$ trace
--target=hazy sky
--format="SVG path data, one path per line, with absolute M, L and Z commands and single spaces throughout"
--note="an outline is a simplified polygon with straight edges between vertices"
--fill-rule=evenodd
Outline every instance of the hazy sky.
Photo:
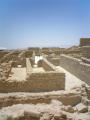
M 31 46 L 41 46 L 39 47 L 48 46 L 60 46 L 58 47 L 66 46 L 70 46 L 76 44 L 76 45 L 79 44 L 79 38 L 82 37 L 90 37 L 90 0 L 0 0 L 0 45 L 1 47 L 10 48 L 21 48 Z

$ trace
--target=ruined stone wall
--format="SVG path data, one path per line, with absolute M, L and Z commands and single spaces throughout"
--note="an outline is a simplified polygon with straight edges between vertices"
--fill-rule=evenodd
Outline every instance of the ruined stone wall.
M 64 55 L 61 55 L 60 58 L 60 66 L 61 66 L 76 76 L 85 82 L 90 85 L 90 65 L 82 62 L 81 60 L 68 56 Z
M 42 48 L 41 51 L 43 53 L 47 55 L 53 54 L 58 55 L 59 55 L 65 52 L 67 50 L 65 48 L 53 47 L 49 48 L 51 47 L 47 48 L 46 46 L 46 48 Z
M 30 85 L 31 83 L 31 88 L 30 86 L 31 91 L 37 92 L 44 91 L 60 90 L 63 90 L 65 87 L 65 77 L 64 73 L 61 73 L 57 72 L 59 73 L 55 72 L 47 72 L 43 73 L 33 73 L 27 78 L 29 82 Z
M 2 57 L 1 61 L 0 59 L 1 63 L 10 61 L 11 60 L 12 60 L 10 56 L 14 53 L 12 52 L 7 53 L 9 54 L 4 55 L 4 57 Z
M 72 92 L 70 93 L 65 91 L 61 91 L 59 92 L 53 92 L 37 93 L 24 93 L 26 92 L 20 93 L 7 93 L 9 94 L 5 93 L 0 93 L 0 108 L 10 106 L 14 104 L 28 104 L 26 103 L 30 104 L 31 102 L 31 104 L 44 103 L 50 103 L 52 99 L 56 99 L 61 101 L 64 105 L 71 105 L 73 106 L 77 104 L 81 101 L 81 94 L 76 92 Z
M 18 65 L 21 65 L 21 67 L 26 67 L 26 58 L 21 59 L 19 58 L 18 57 L 16 61 L 12 61 L 12 67 L 18 67 Z
M 31 74 L 32 70 L 32 68 L 31 63 L 29 58 L 26 58 L 26 70 L 27 74 Z
M 80 46 L 90 46 L 90 38 L 80 38 Z
M 47 60 L 56 66 L 59 66 L 60 62 L 60 58 L 49 58 L 48 56 Z
M 10 63 L 2 63 L 0 66 L 0 82 L 2 80 L 6 80 L 8 77 L 11 71 L 12 66 L 12 62 L 8 62 Z
M 34 52 L 30 50 L 26 50 L 28 51 L 25 51 L 25 57 L 27 58 L 32 57 L 33 53 Z
M 83 46 L 82 48 L 81 46 L 81 51 L 83 55 L 83 57 L 89 58 L 90 60 L 90 46 Z
M 39 66 L 37 67 L 42 67 L 42 60 L 39 60 L 37 64 Z
M 29 76 L 28 77 L 26 81 L 19 81 L 11 80 L 13 81 L 0 80 L 0 92 L 41 92 L 48 91 L 57 90 L 61 90 L 65 88 L 65 78 L 64 73 L 33 73 Z
M 48 91 L 57 90 L 61 90 L 65 89 L 65 74 L 63 72 L 59 72 L 55 70 L 54 66 L 51 63 L 50 66 L 51 68 L 52 66 L 53 71 L 46 71 L 42 73 L 42 72 L 35 73 L 32 71 L 32 67 L 30 61 L 30 59 L 28 58 L 26 58 L 26 68 L 27 76 L 26 80 L 18 81 L 14 80 L 10 81 L 4 80 L 5 81 L 1 80 L 0 81 L 0 92 L 41 92 Z M 44 59 L 43 63 L 44 65 L 48 66 L 49 64 L 49 62 L 46 60 Z M 46 63 L 45 65 L 45 60 L 46 62 Z M 47 64 L 48 62 L 48 65 L 46 65 Z
M 2 57 L 1 61 L 0 59 L 1 63 L 5 62 L 14 61 L 18 60 L 18 57 L 19 51 L 11 51 L 7 54 L 3 56 L 5 57 Z
M 26 80 L 22 81 L 24 80 L 20 81 L 12 80 L 13 81 L 6 80 L 2 80 L 1 78 L 0 83 L 0 92 L 39 92 L 43 91 L 42 92 L 46 91 L 59 90 L 65 89 L 65 74 L 63 72 L 59 72 L 55 70 L 55 66 L 53 65 L 45 59 L 43 59 L 42 65 L 46 71 L 42 73 L 43 72 L 34 73 L 32 69 L 33 69 L 31 65 L 30 59 L 28 58 L 26 58 L 26 68 L 27 76 Z
M 48 60 L 44 58 L 42 61 L 42 67 L 47 71 L 54 71 L 55 69 L 56 68 L 52 65 L 54 64 L 51 64 Z
M 27 79 L 32 86 L 31 87 L 32 91 L 36 92 L 39 91 L 39 92 L 42 91 L 48 91 L 57 90 L 64 89 L 65 87 L 65 74 L 63 72 L 59 72 L 55 70 L 55 66 L 49 62 L 48 63 L 47 59 L 43 58 L 44 59 L 40 61 L 40 65 L 38 66 L 42 66 L 46 71 L 43 73 L 38 72 L 40 73 L 34 73 L 31 71 L 29 71 L 28 73 Z M 30 69 L 31 65 L 30 64 L 30 60 L 28 59 L 29 64 L 28 66 L 30 70 L 33 68 Z M 30 75 L 29 73 L 30 72 Z

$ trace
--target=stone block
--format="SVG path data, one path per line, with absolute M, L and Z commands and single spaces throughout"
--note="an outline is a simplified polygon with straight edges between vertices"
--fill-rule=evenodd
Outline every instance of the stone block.
M 85 105 L 81 103 L 78 104 L 74 107 L 78 110 L 77 111 L 81 113 L 88 112 L 88 107 Z

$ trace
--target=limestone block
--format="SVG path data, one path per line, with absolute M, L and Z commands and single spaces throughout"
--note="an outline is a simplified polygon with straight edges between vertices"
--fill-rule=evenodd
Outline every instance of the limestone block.
M 52 115 L 51 115 L 48 113 L 44 113 L 40 119 L 41 120 L 51 120 L 52 119 Z
M 81 103 L 77 104 L 75 107 L 78 111 L 79 112 L 83 113 L 88 111 L 88 107 Z
M 26 111 L 24 111 L 24 115 L 29 117 L 32 116 L 30 117 L 40 118 L 40 112 L 31 110 L 32 111 L 28 110 Z
M 74 113 L 74 108 L 71 106 L 70 105 L 62 107 L 62 110 L 70 113 Z

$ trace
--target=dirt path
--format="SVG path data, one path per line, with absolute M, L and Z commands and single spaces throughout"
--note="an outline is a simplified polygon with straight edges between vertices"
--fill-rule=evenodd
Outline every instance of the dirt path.
M 74 87 L 78 87 L 82 85 L 81 84 L 85 83 L 78 78 L 63 68 L 59 66 L 57 66 L 57 69 L 64 72 L 66 76 L 66 80 L 65 87 L 66 90 L 69 90 Z

